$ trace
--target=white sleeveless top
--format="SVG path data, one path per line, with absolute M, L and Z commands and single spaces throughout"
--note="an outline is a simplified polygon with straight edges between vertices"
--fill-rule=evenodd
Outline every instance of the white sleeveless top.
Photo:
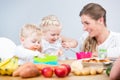
M 61 40 L 62 39 L 59 39 L 55 42 L 54 43 L 50 43 L 44 39 L 41 40 L 42 48 L 42 53 L 55 54 L 55 52 L 57 52 L 61 47 L 62 49 Z

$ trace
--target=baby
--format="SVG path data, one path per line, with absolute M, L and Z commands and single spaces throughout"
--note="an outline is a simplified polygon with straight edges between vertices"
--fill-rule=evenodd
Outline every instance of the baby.
M 41 48 L 40 42 L 41 40 L 42 33 L 40 29 L 40 27 L 39 29 L 36 25 L 32 24 L 26 24 L 21 28 L 20 35 L 20 39 L 21 45 L 17 46 L 15 52 L 15 57 L 16 55 L 19 59 L 18 64 L 21 65 L 27 62 L 33 62 L 34 55 L 35 56 L 40 56 L 41 53 L 39 52 Z

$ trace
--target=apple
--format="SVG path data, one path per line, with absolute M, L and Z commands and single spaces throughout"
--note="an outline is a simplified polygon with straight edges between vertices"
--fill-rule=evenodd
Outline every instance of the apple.
M 68 71 L 67 72 L 67 77 L 71 71 L 71 68 L 69 64 L 61 64 L 61 65 L 66 67 Z
M 68 71 L 66 67 L 61 65 L 59 66 L 57 66 L 54 70 L 55 75 L 58 77 L 63 77 L 67 76 Z
M 41 74 L 45 77 L 49 78 L 53 76 L 53 69 L 50 67 L 45 67 L 41 70 Z

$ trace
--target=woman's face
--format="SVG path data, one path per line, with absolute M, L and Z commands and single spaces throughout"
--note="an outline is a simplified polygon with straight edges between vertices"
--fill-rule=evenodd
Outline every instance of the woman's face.
M 82 21 L 84 31 L 87 31 L 88 32 L 90 37 L 95 37 L 99 35 L 100 35 L 101 28 L 100 24 L 100 20 L 95 20 L 90 17 L 87 15 L 82 15 L 81 18 L 81 23 Z

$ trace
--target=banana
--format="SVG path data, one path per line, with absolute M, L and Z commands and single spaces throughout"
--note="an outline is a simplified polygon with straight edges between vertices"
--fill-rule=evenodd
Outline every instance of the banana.
M 6 75 L 8 70 L 6 68 L 9 63 L 8 61 L 8 64 L 4 65 L 0 67 L 0 71 L 1 75 Z
M 6 71 L 2 69 L 1 70 L 0 74 L 3 75 L 5 75 Z
M 8 59 L 0 63 L 0 67 L 6 65 L 11 59 L 12 58 L 8 58 Z
M 15 56 L 12 62 L 14 62 L 12 64 L 11 73 L 13 73 L 18 67 L 18 58 L 16 57 Z
M 6 67 L 9 62 L 10 62 L 11 58 L 8 59 L 0 63 L 0 73 L 1 75 L 5 75 L 6 73 L 5 67 Z
M 13 71 L 12 69 L 13 65 L 14 58 L 12 58 L 10 62 L 5 66 L 7 67 L 4 67 L 6 71 L 7 76 L 8 75 L 11 75 Z
M 13 72 L 17 69 L 18 65 L 18 58 L 17 57 L 13 57 L 10 63 L 11 64 L 7 64 L 9 65 L 5 68 L 8 70 L 7 75 L 12 75 Z
M 12 69 L 13 71 L 17 69 L 18 67 L 18 58 L 16 57 L 15 56 L 13 60 Z
M 0 71 L 1 75 L 12 75 L 12 73 L 13 73 L 16 68 L 17 70 L 18 64 L 18 58 L 16 57 L 11 58 L 8 62 L 7 60 L 6 63 L 4 61 L 4 66 L 3 64 L 0 68 Z

